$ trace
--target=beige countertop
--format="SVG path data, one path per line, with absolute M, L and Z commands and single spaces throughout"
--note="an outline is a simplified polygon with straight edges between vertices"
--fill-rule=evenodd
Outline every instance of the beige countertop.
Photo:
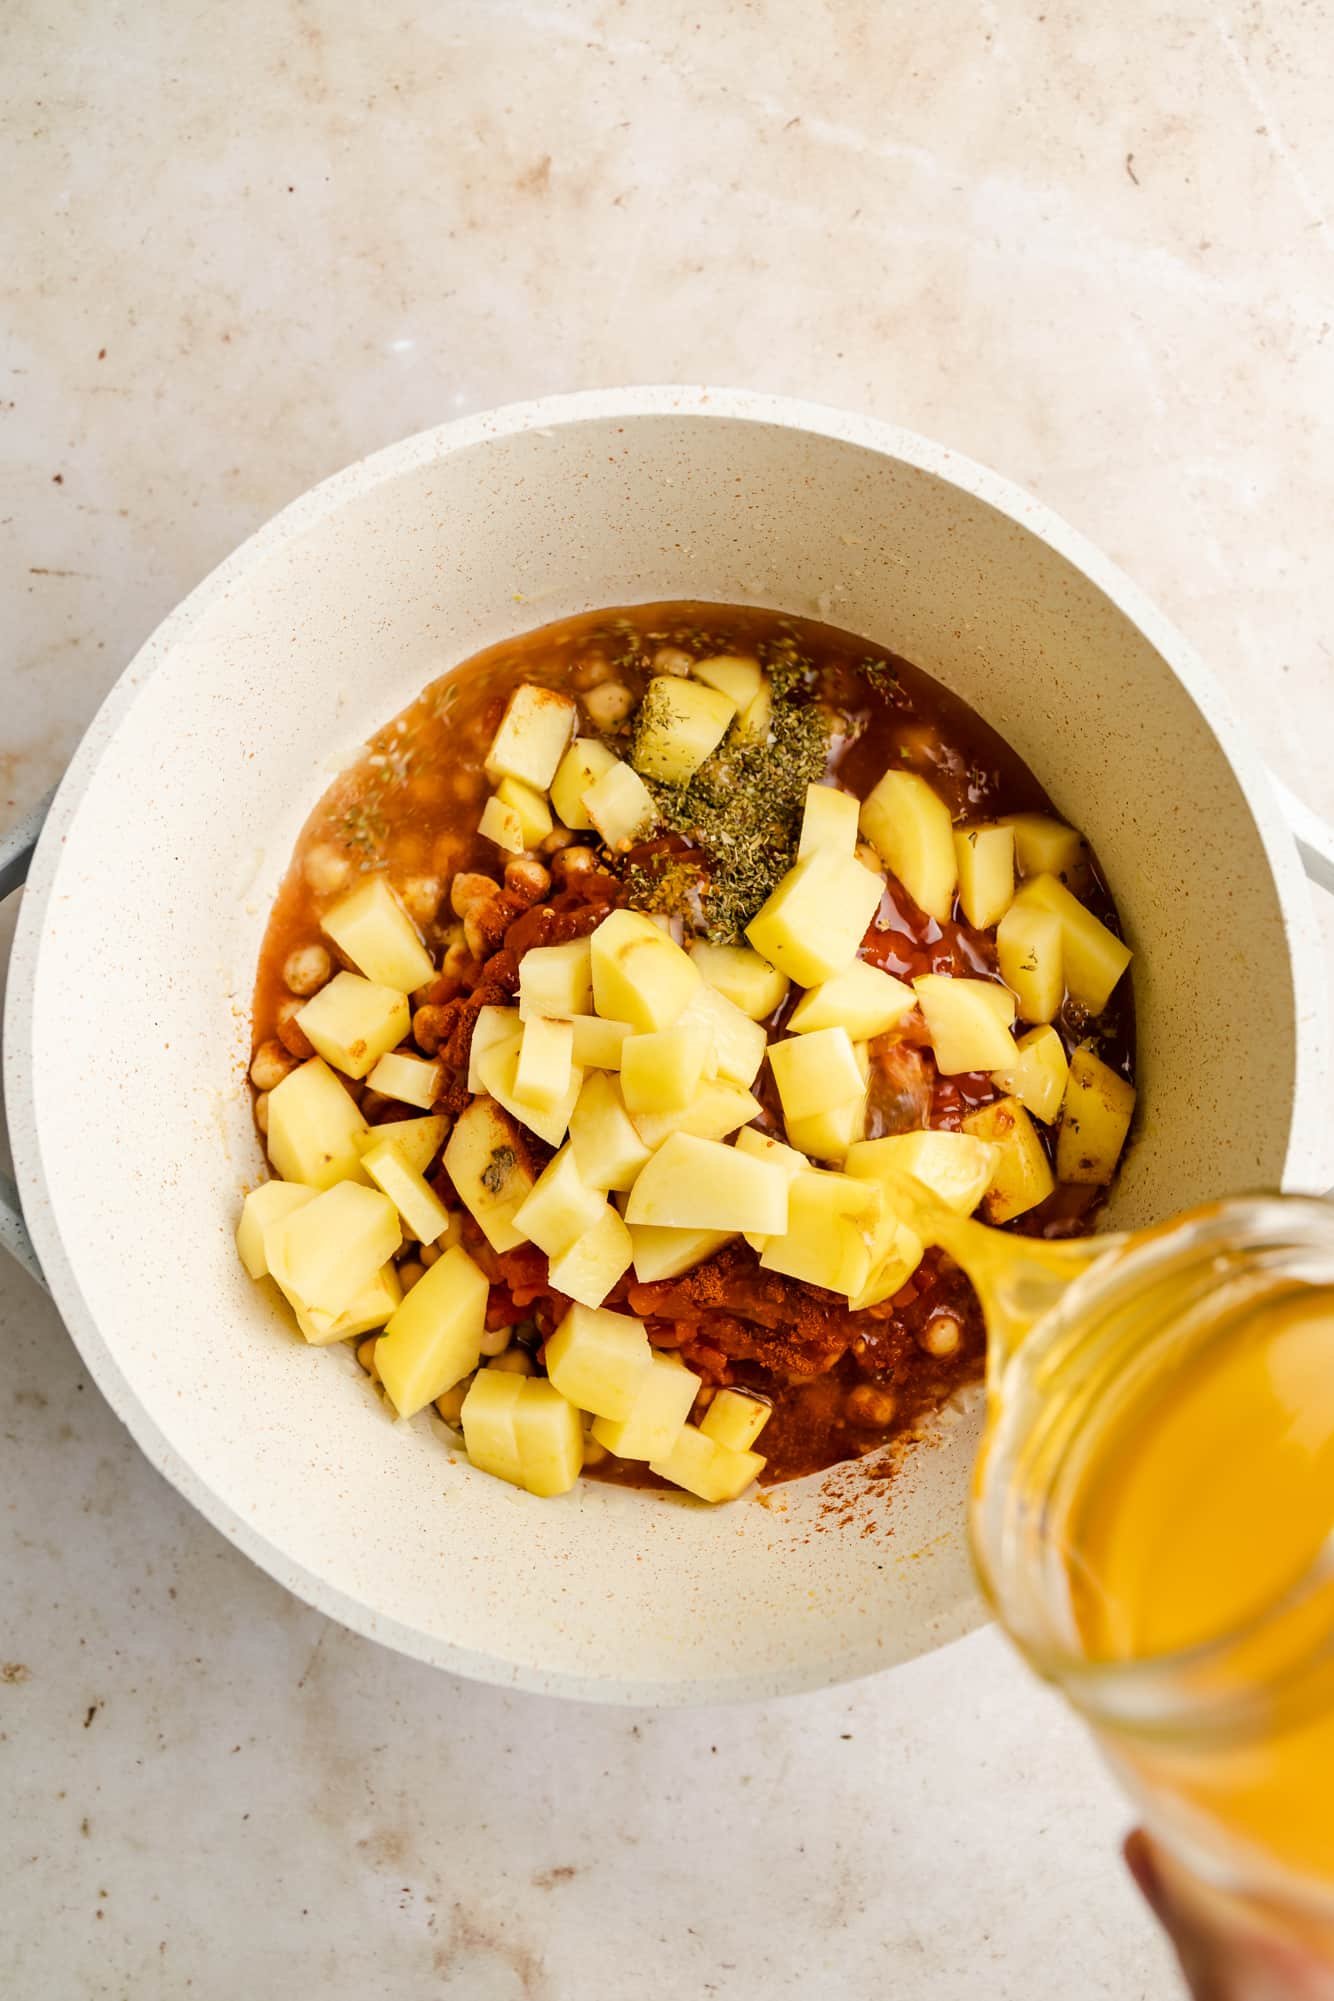
M 1276 771 L 1334 818 L 1334 129 L 1327 115 L 1331 9 L 1313 4 L 944 5 L 443 0 L 409 9 L 324 0 L 104 7 L 11 0 L 0 29 L 7 86 L 0 126 L 10 232 L 0 384 L 7 631 L 1 662 L 0 823 L 54 781 L 101 697 L 158 619 L 250 530 L 312 482 L 371 448 L 452 415 L 551 390 L 630 381 L 711 381 L 779 390 L 866 410 L 941 439 L 1031 487 L 1124 565 L 1200 649 Z M 891 1677 L 768 1707 L 661 1716 L 555 1705 L 457 1682 L 377 1649 L 292 1601 L 213 1533 L 146 1466 L 99 1398 L 44 1297 L 10 1268 L 0 1272 L 1 1620 L 0 1984 L 15 1997 L 433 1996 L 443 2001 L 569 2001 L 588 1992 L 676 2001 L 899 1996 L 901 2001 L 1157 2001 L 1176 1992 L 1166 1957 L 1114 1861 L 1126 1813 L 1075 1726 L 987 1632 Z

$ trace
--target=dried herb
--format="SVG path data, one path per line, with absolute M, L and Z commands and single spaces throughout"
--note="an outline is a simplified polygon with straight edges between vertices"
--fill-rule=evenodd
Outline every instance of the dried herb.
M 492 1150 L 487 1166 L 483 1169 L 480 1177 L 483 1187 L 494 1197 L 500 1196 L 517 1163 L 517 1156 L 513 1147 L 503 1146 Z
M 872 687 L 888 696 L 899 692 L 901 684 L 897 671 L 889 660 L 868 655 L 856 663 L 857 670 Z

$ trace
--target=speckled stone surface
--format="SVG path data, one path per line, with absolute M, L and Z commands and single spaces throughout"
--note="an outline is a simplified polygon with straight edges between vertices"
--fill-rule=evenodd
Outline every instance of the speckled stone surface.
M 539 391 L 622 380 L 729 380 L 859 407 L 936 436 L 1024 482 L 1093 537 L 1153 594 L 1220 676 L 1271 764 L 1314 805 L 1334 814 L 1330 561 L 1334 154 L 1321 79 L 1332 21 L 1326 6 L 1026 13 L 987 9 L 458 5 L 400 15 L 341 4 L 58 11 L 17 3 L 4 17 L 6 182 L 19 227 L 7 281 L 1 540 L 9 588 L 0 813 L 18 812 L 55 778 L 102 694 L 156 620 L 253 527 L 315 479 L 379 444 L 448 416 Z M 857 1689 L 749 1709 L 652 1716 L 565 1706 L 478 1689 L 385 1653 L 290 1600 L 195 1517 L 143 1462 L 98 1397 L 41 1294 L 0 1272 L 3 1541 L 0 1630 L 0 1977 L 16 1996 L 429 1995 L 452 2001 L 564 2001 L 590 1988 L 683 2000 L 822 1994 L 1034 2001 L 1171 1995 L 1168 1963 L 1113 1862 L 1124 1812 L 1077 1730 L 988 1633 Z

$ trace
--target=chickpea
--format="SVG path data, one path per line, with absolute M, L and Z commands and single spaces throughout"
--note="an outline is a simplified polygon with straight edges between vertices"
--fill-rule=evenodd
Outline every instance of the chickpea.
M 401 869 L 411 871 L 423 870 L 426 866 L 428 849 L 425 835 L 414 828 L 398 834 L 392 843 L 391 860 Z
M 847 1402 L 847 1417 L 852 1424 L 869 1428 L 884 1429 L 892 1422 L 897 1408 L 896 1399 L 892 1392 L 867 1383 L 857 1385 L 849 1394 Z
M 432 850 L 432 869 L 444 878 L 450 879 L 457 870 L 466 850 L 466 837 L 456 832 L 446 831 L 436 837 Z
M 490 1365 L 496 1369 L 526 1377 L 530 1377 L 536 1374 L 535 1364 L 526 1350 L 517 1346 L 510 1346 Z
M 612 730 L 627 717 L 634 705 L 634 694 L 622 683 L 610 680 L 582 697 L 583 706 L 590 722 L 596 730 Z
M 484 1330 L 479 1351 L 485 1356 L 494 1358 L 503 1354 L 509 1346 L 513 1330 L 510 1325 L 497 1328 Z
M 553 856 L 577 841 L 577 834 L 569 829 L 562 827 L 558 827 L 542 841 L 540 852 L 548 856 Z
M 396 1269 L 404 1295 L 425 1276 L 425 1267 L 415 1259 L 406 1259 Z
M 375 1360 L 378 1336 L 371 1336 L 359 1342 L 356 1348 L 356 1357 L 358 1362 L 374 1380 L 379 1380 Z
M 443 1253 L 439 1245 L 428 1245 L 424 1244 L 419 1247 L 418 1256 L 419 1260 L 424 1267 L 428 1268 L 434 1265 Z
M 654 673 L 659 675 L 690 676 L 694 662 L 691 654 L 683 649 L 669 646 L 658 647 L 653 655 L 652 664 Z
M 441 969 L 443 977 L 453 980 L 459 980 L 472 957 L 465 940 L 461 939 L 451 943 L 444 953 Z
M 454 876 L 450 892 L 450 905 L 456 916 L 463 919 L 474 904 L 499 894 L 501 885 L 492 878 L 477 871 L 462 871 Z
M 600 651 L 589 651 L 571 666 L 568 677 L 572 686 L 578 690 L 590 690 L 607 681 L 613 672 L 611 665 Z
M 446 1006 L 429 1004 L 417 1009 L 412 1017 L 412 1027 L 413 1037 L 419 1048 L 428 1056 L 434 1056 L 438 1053 L 442 1039 L 451 1024 Z
M 257 1089 L 266 1093 L 272 1090 L 296 1067 L 297 1061 L 277 1040 L 271 1039 L 262 1043 L 253 1055 L 250 1071 L 250 1079 Z
M 288 1052 L 300 1061 L 308 1060 L 315 1052 L 312 1044 L 296 1018 L 305 1003 L 296 997 L 292 997 L 279 1004 L 276 1017 L 277 1038 Z
M 962 1332 L 960 1323 L 954 1315 L 943 1312 L 933 1316 L 919 1332 L 917 1337 L 920 1346 L 930 1355 L 941 1358 L 951 1355 L 959 1346 Z
M 485 788 L 485 782 L 481 773 L 462 766 L 449 775 L 449 786 L 454 798 L 465 804 L 480 802 Z
M 470 1375 L 435 1400 L 435 1409 L 443 1421 L 454 1429 L 460 1429 L 462 1407 L 474 1377 Z
M 463 918 L 465 941 L 472 956 L 480 962 L 485 961 L 502 943 L 505 933 L 517 912 L 516 901 L 505 897 L 494 897 L 471 905 Z
M 505 890 L 529 907 L 547 894 L 551 885 L 551 874 L 538 860 L 525 856 L 513 860 L 505 865 Z
M 308 884 L 318 895 L 331 895 L 346 887 L 352 878 L 353 866 L 352 859 L 331 843 L 318 843 L 307 852 L 304 862 L 304 874 Z
M 266 1135 L 269 1128 L 269 1093 L 263 1093 L 255 1099 L 253 1108 L 255 1123 L 260 1133 Z
M 597 858 L 591 847 L 583 844 L 562 849 L 553 859 L 552 874 L 555 879 L 568 883 L 579 876 L 595 871 L 598 865 Z
M 409 913 L 419 924 L 426 925 L 432 923 L 438 914 L 444 891 L 443 881 L 439 876 L 425 875 L 413 875 L 404 880 L 400 886 L 399 893 Z
M 292 994 L 302 997 L 312 996 L 328 982 L 332 974 L 332 961 L 329 953 L 323 945 L 316 943 L 294 949 L 284 962 L 283 973 L 284 983 Z
M 588 1467 L 598 1465 L 608 1456 L 607 1449 L 597 1440 L 590 1435 L 585 1435 L 583 1447 L 583 1466 Z

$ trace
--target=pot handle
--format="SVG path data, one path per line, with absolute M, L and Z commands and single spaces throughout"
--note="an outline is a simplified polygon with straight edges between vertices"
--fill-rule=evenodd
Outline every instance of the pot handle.
M 1279 779 L 1271 773 L 1270 778 L 1284 816 L 1296 842 L 1305 872 L 1312 883 L 1334 896 L 1334 828 L 1325 822 Z
M 25 882 L 38 839 L 54 796 L 51 791 L 11 829 L 0 837 L 0 902 L 19 889 Z M 0 1173 L 0 1249 L 12 1257 L 45 1289 L 45 1281 L 24 1221 L 15 1184 L 7 1174 Z

